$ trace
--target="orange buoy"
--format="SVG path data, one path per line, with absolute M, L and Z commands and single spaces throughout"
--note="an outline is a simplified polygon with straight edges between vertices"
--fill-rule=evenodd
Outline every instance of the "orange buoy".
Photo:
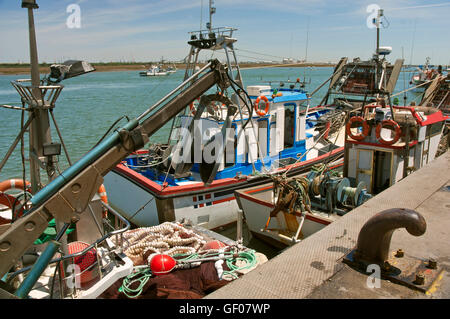
M 31 191 L 31 183 L 27 181 L 25 181 L 26 187 L 24 187 L 24 183 L 23 179 L 11 179 L 7 180 L 0 182 L 0 192 L 4 192 L 10 189 L 19 189 L 24 190 Z
M 102 202 L 106 204 L 108 204 L 108 199 L 105 187 L 103 184 L 99 187 L 98 192 L 98 193 Z M 103 210 L 103 218 L 107 218 L 107 213 L 108 211 L 106 207 L 104 207 Z
M 13 196 L 2 192 L 0 192 L 0 204 L 6 206 L 11 209 L 12 209 L 13 206 L 16 200 L 17 199 Z M 0 215 L 0 225 L 7 224 L 11 223 L 11 219 L 3 218 Z M 19 215 L 22 215 L 22 212 L 19 212 Z
M 267 97 L 263 95 L 260 95 L 256 100 L 254 106 L 254 108 L 256 112 L 259 116 L 264 116 L 268 113 L 270 104 Z M 265 103 L 265 108 L 263 112 L 260 108 L 259 110 L 259 104 L 262 99 Z
M 202 248 L 202 250 L 220 249 L 226 247 L 227 245 L 222 242 L 218 240 L 214 240 L 206 243 Z
M 16 197 L 4 192 L 11 189 L 19 189 L 31 192 L 31 183 L 25 180 L 25 186 L 23 179 L 10 179 L 0 182 L 0 204 L 4 205 L 11 209 L 11 210 L 15 210 L 14 204 L 18 203 Z M 20 218 L 23 214 L 24 208 L 23 204 L 20 209 L 17 213 L 13 211 L 13 216 L 16 215 Z

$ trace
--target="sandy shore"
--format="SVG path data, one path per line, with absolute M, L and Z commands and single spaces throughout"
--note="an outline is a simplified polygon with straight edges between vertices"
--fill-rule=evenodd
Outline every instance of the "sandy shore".
M 149 68 L 150 64 L 114 64 L 110 65 L 106 64 L 97 64 L 93 63 L 92 65 L 95 67 L 97 72 L 120 71 L 143 71 Z M 291 64 L 259 64 L 241 63 L 240 65 L 241 69 L 257 68 L 270 67 L 332 67 L 335 65 L 329 64 L 313 63 Z M 19 65 L 0 64 L 0 75 L 11 75 L 30 74 L 30 69 L 29 65 L 25 64 L 23 66 Z M 49 66 L 41 66 L 39 69 L 41 74 L 45 74 L 49 73 Z M 177 69 L 185 69 L 185 64 L 181 64 L 177 65 Z

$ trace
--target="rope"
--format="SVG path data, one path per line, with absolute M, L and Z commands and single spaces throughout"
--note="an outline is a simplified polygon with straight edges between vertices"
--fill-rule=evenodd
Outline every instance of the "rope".
M 136 271 L 124 278 L 121 286 L 118 291 L 123 293 L 129 298 L 135 298 L 139 297 L 142 293 L 143 289 L 148 281 L 152 277 L 152 273 L 149 267 L 144 269 Z M 132 285 L 137 282 L 140 284 L 135 288 L 131 288 Z
M 204 253 L 186 254 L 177 254 L 172 257 L 179 263 L 187 263 L 193 260 L 200 261 L 201 259 L 205 259 L 217 257 L 223 254 L 223 259 L 225 259 L 229 270 L 223 272 L 223 275 L 228 275 L 234 278 L 238 278 L 237 272 L 255 267 L 257 263 L 257 258 L 254 250 L 248 250 L 237 252 L 237 253 L 233 250 L 227 251 L 223 251 L 215 249 L 213 250 L 208 250 Z M 237 265 L 237 263 L 243 263 L 242 266 Z
M 165 162 L 170 157 L 170 153 L 165 159 L 158 161 L 156 160 L 149 163 L 151 164 L 143 165 L 135 165 L 124 163 L 123 162 L 124 166 L 134 168 L 148 168 L 153 167 Z
M 257 264 L 257 258 L 254 250 L 249 250 L 238 252 L 236 257 L 236 252 L 232 250 L 225 252 L 215 249 L 205 251 L 203 254 L 196 253 L 190 254 L 176 254 L 172 257 L 180 264 L 185 264 L 192 260 L 204 259 L 216 257 L 223 255 L 229 270 L 223 272 L 223 276 L 228 276 L 234 279 L 238 278 L 238 272 L 245 270 L 254 268 Z M 133 273 L 124 278 L 121 286 L 118 291 L 133 299 L 139 297 L 142 293 L 145 286 L 149 280 L 153 275 L 150 268 L 146 266 L 143 268 L 139 266 L 135 268 Z M 137 283 L 139 283 L 135 289 L 131 287 Z
M 163 253 L 171 256 L 178 253 L 187 253 L 191 254 L 196 252 L 206 243 L 203 237 L 189 230 L 178 224 L 169 222 L 166 222 L 157 226 L 139 228 L 125 232 L 122 236 L 124 240 L 112 240 L 119 244 L 123 245 L 124 253 L 134 261 L 145 262 L 145 260 L 150 261 L 153 255 Z

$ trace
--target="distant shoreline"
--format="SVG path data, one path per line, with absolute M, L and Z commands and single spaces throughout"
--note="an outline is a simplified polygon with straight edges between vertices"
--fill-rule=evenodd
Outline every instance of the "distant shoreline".
M 131 64 L 125 63 L 101 63 L 103 64 L 92 63 L 97 72 L 124 71 L 144 71 L 149 68 L 151 63 L 135 63 Z M 334 67 L 336 64 L 320 63 L 309 63 L 287 64 L 273 64 L 251 63 L 240 63 L 240 69 L 262 68 L 271 67 Z M 13 75 L 30 74 L 30 68 L 29 64 L 14 64 L 0 63 L 0 75 Z M 48 74 L 50 69 L 50 64 L 40 64 L 39 70 L 41 74 Z M 176 66 L 179 70 L 183 70 L 187 67 L 185 64 L 176 64 Z M 199 64 L 200 68 L 203 64 Z

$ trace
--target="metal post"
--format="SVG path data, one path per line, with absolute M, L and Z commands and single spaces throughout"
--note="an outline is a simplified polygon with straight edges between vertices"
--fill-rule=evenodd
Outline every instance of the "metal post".
M 34 194 L 38 192 L 42 185 L 40 171 L 41 161 L 44 157 L 43 145 L 52 142 L 51 135 L 50 120 L 48 110 L 43 108 L 45 102 L 40 87 L 40 77 L 36 38 L 34 20 L 33 9 L 37 9 L 38 5 L 32 1 L 22 1 L 22 7 L 28 8 L 29 38 L 31 74 L 32 92 L 33 98 L 37 101 L 37 105 L 30 105 L 32 111 L 28 116 L 33 119 L 30 125 L 29 141 L 30 145 L 30 171 L 31 187 Z M 55 163 L 52 156 L 47 156 L 46 169 L 49 183 L 55 179 L 55 174 L 56 170 Z M 68 254 L 67 242 L 67 238 L 63 232 L 61 236 L 62 250 L 64 254 Z M 63 222 L 56 220 L 56 228 L 57 232 L 63 231 L 63 229 L 67 229 Z M 63 261 L 64 270 L 69 263 Z
M 21 7 L 26 7 L 28 10 L 29 38 L 31 74 L 31 81 L 33 88 L 32 93 L 38 104 L 43 104 L 41 91 L 39 90 L 40 79 L 38 57 L 35 31 L 33 10 L 38 8 L 37 4 L 27 3 L 23 2 Z M 32 122 L 30 126 L 29 140 L 30 146 L 30 153 L 35 153 L 38 157 L 42 156 L 42 145 L 50 140 L 50 131 L 48 113 L 39 108 L 40 105 L 35 105 L 36 109 L 33 111 L 35 119 Z M 40 175 L 39 160 L 33 156 L 30 156 L 30 175 L 32 192 L 35 193 L 39 190 L 41 184 Z M 28 114 L 31 118 L 32 113 Z
M 209 3 L 209 23 L 208 25 L 209 33 L 211 33 L 212 27 L 212 16 L 215 12 L 215 8 L 213 6 L 212 8 L 213 2 L 213 0 L 210 0 Z

